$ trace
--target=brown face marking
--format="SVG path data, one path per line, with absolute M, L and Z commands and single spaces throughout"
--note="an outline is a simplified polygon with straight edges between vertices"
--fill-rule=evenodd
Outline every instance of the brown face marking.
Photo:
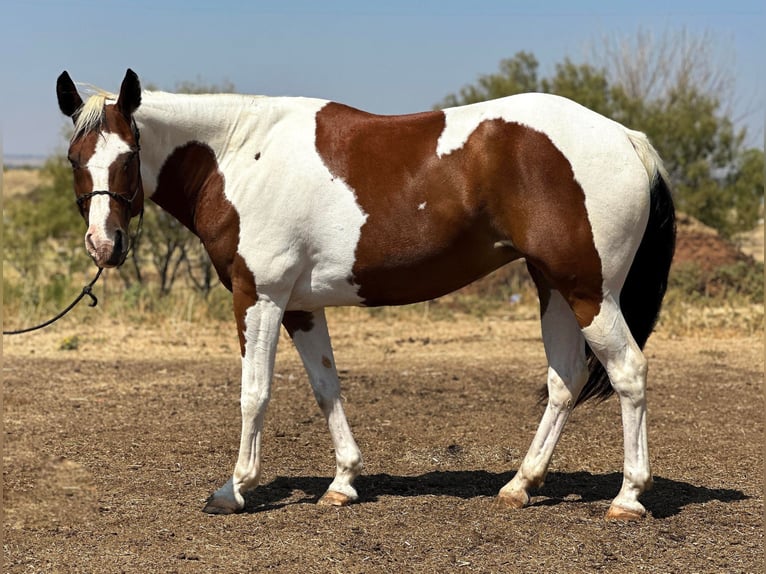
M 95 132 L 91 132 L 84 134 L 73 140 L 70 144 L 68 152 L 68 159 L 72 165 L 74 188 L 76 199 L 94 190 L 92 176 L 86 165 L 95 152 L 96 145 L 99 135 Z M 83 204 L 81 213 L 87 222 L 89 205 L 90 202 L 86 200 Z
M 98 129 L 78 135 L 70 144 L 68 158 L 73 168 L 73 179 L 76 198 L 93 191 L 93 179 L 87 165 L 95 152 L 97 143 L 102 133 L 115 134 L 136 152 L 122 154 L 109 167 L 109 190 L 128 199 L 133 197 L 132 210 L 129 214 L 124 204 L 115 202 L 110 217 L 114 219 L 112 223 L 117 229 L 126 229 L 130 218 L 138 215 L 142 208 L 144 198 L 138 156 L 138 143 L 130 120 L 125 117 L 115 105 L 106 105 L 104 109 L 103 119 Z M 90 201 L 86 200 L 83 206 L 82 215 L 87 220 Z
M 568 161 L 547 136 L 528 127 L 498 119 L 481 122 L 462 147 L 440 158 L 436 154 L 437 143 L 446 123 L 442 111 L 394 117 L 375 116 L 338 104 L 328 104 L 317 114 L 316 149 L 333 176 L 342 178 L 355 193 L 358 203 L 369 217 L 362 228 L 352 274 L 366 305 L 401 304 L 434 298 L 456 289 L 517 258 L 524 256 L 552 288 L 560 290 L 573 308 L 581 325 L 588 325 L 600 306 L 602 281 L 600 259 L 594 245 L 583 193 Z M 510 240 L 514 247 L 495 248 L 495 242 Z
M 234 309 L 240 339 L 241 351 L 244 356 L 245 313 L 257 300 L 256 284 L 253 274 L 237 251 L 240 232 L 240 217 L 224 193 L 225 178 L 218 168 L 214 153 L 207 145 L 197 142 L 189 142 L 173 151 L 165 161 L 158 176 L 157 188 L 152 197 L 153 201 L 177 219 L 201 239 L 223 285 L 234 294 Z

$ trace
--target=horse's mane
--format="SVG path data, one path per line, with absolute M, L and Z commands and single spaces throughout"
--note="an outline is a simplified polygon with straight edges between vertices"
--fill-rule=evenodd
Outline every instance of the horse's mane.
M 74 126 L 74 131 L 73 138 L 98 128 L 101 124 L 103 119 L 104 109 L 107 100 L 112 100 L 116 101 L 117 97 L 115 94 L 90 85 L 83 85 L 91 94 L 83 104 L 77 116 Z

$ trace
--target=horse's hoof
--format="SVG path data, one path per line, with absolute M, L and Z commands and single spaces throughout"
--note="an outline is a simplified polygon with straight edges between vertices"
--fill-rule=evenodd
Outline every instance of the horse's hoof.
M 317 503 L 321 505 L 332 506 L 340 507 L 349 505 L 353 500 L 348 496 L 344 494 L 334 491 L 328 490 L 320 499 Z
M 205 507 L 201 510 L 207 514 L 220 515 L 227 515 L 241 512 L 242 509 L 231 505 L 228 501 L 216 497 L 213 495 L 208 498 Z
M 646 512 L 637 510 L 629 509 L 612 504 L 605 516 L 605 520 L 635 521 L 642 520 L 645 516 Z
M 523 491 L 520 492 L 516 491 L 511 492 L 500 492 L 496 499 L 496 503 L 500 508 L 520 509 L 526 507 L 529 503 L 529 497 L 527 493 Z

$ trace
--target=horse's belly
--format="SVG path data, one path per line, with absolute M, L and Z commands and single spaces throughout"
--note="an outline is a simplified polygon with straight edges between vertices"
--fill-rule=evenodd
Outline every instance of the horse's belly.
M 300 276 L 294 285 L 287 306 L 287 310 L 313 310 L 330 306 L 357 306 L 362 304 L 362 299 L 358 294 L 358 287 L 351 278 L 350 273 L 337 273 L 337 270 L 324 269 L 320 267 L 316 267 Z

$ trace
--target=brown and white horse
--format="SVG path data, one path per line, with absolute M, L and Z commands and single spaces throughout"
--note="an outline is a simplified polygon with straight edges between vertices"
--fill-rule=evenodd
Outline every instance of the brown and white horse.
M 313 99 L 231 95 L 180 95 L 142 91 L 136 74 L 128 69 L 118 95 L 97 92 L 84 102 L 66 71 L 57 80 L 58 107 L 76 124 L 69 151 L 78 203 L 87 222 L 86 249 L 100 268 L 121 265 L 128 248 L 128 224 L 149 197 L 201 238 L 222 282 L 231 291 L 242 356 L 241 443 L 232 478 L 210 497 L 204 511 L 229 514 L 244 509 L 243 493 L 259 483 L 262 425 L 269 398 L 280 324 L 285 326 L 299 352 L 333 440 L 338 470 L 321 503 L 344 505 L 358 498 L 352 483 L 362 468 L 362 458 L 344 414 L 324 308 L 341 305 L 400 305 L 440 297 L 514 260 L 524 258 L 540 294 L 543 339 L 548 362 L 548 403 L 533 442 L 514 478 L 499 491 L 499 502 L 515 509 L 529 504 L 529 490 L 541 485 L 564 424 L 577 402 L 618 392 L 624 431 L 624 481 L 606 516 L 634 520 L 647 512 L 637 498 L 651 485 L 646 422 L 646 360 L 641 350 L 658 317 L 675 241 L 674 209 L 660 158 L 644 136 L 564 98 L 542 94 L 525 94 L 462 107 L 402 116 L 377 116 L 336 103 Z

